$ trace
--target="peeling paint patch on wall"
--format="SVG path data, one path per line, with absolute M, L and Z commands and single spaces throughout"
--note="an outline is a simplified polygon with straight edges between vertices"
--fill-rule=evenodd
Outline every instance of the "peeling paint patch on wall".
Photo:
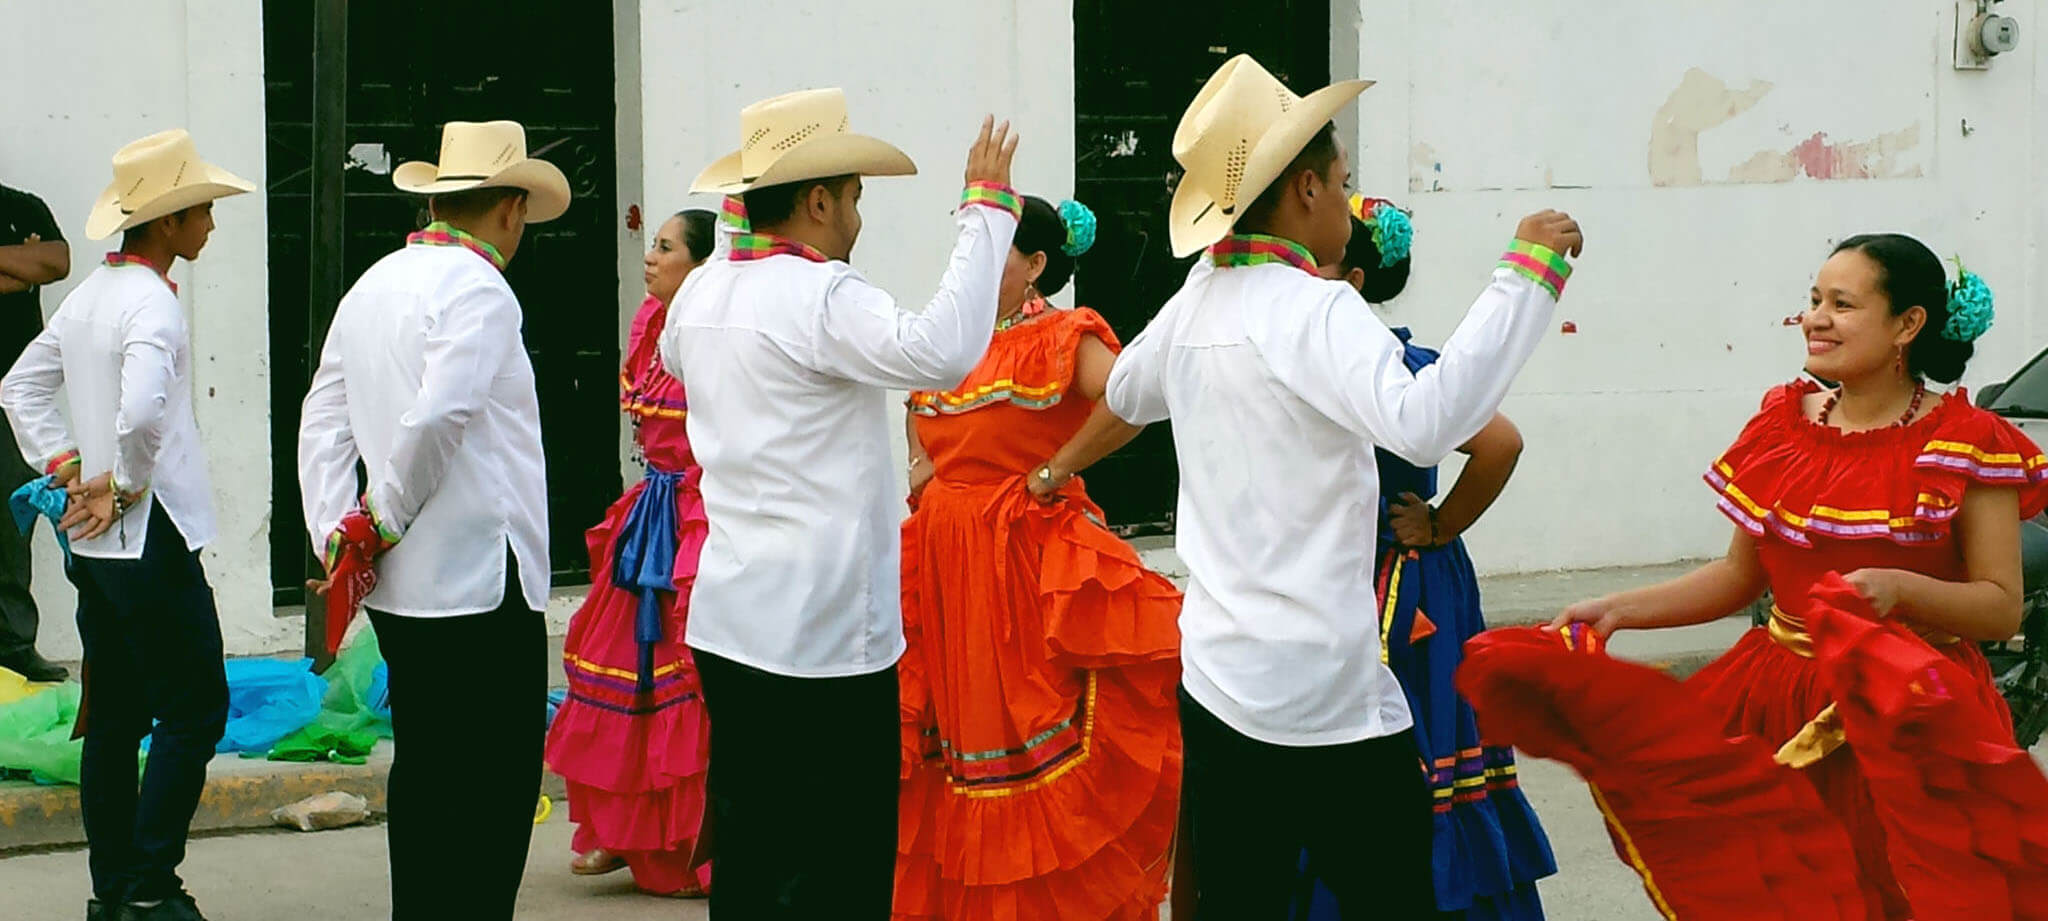
M 1649 168 L 1653 186 L 1701 185 L 1704 181 L 1699 153 L 1699 138 L 1702 133 L 1720 125 L 1747 111 L 1771 91 L 1773 85 L 1766 81 L 1755 81 L 1741 91 L 1731 90 L 1722 80 L 1694 67 L 1686 73 L 1678 86 L 1658 110 L 1652 122 L 1649 150 Z
M 1864 141 L 1836 142 L 1819 130 L 1785 150 L 1761 150 L 1731 167 L 1725 179 L 1706 179 L 1699 154 L 1700 135 L 1751 109 L 1774 87 L 1767 81 L 1755 81 L 1742 90 L 1731 90 L 1723 80 L 1693 67 L 1659 109 L 1652 121 L 1648 153 L 1652 184 L 1659 186 L 1691 186 L 1724 183 L 1749 184 L 1790 182 L 1803 177 L 1821 181 L 1918 177 L 1924 174 L 1920 164 L 1901 165 L 1902 155 L 1919 147 L 1921 134 L 1918 122 Z

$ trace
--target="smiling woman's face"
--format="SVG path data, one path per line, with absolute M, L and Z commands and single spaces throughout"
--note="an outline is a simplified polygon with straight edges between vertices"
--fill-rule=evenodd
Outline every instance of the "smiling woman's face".
M 1895 316 L 1882 284 L 1882 266 L 1863 253 L 1853 249 L 1834 253 L 1820 269 L 1810 295 L 1810 305 L 1801 322 L 1807 346 L 1806 372 L 1827 381 L 1858 380 L 1891 368 L 1922 322 L 1925 312 L 1917 307 Z

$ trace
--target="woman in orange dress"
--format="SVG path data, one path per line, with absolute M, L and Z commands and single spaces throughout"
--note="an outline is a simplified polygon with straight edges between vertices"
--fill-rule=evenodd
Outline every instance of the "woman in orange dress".
M 1182 751 L 1175 706 L 1180 593 L 1109 530 L 1077 478 L 1058 486 L 1055 502 L 1035 501 L 1026 478 L 1076 434 L 1101 396 L 1118 343 L 1106 321 L 1089 309 L 1053 309 L 1043 299 L 1064 286 L 1093 237 L 1093 215 L 1078 203 L 1027 198 L 1000 290 L 997 330 L 984 360 L 955 391 L 912 393 L 910 400 L 912 514 L 903 527 L 903 618 L 909 646 L 900 667 L 905 769 L 900 808 L 895 917 L 987 921 L 1151 921 L 1163 899 L 1178 807 Z
M 648 296 L 634 318 L 621 379 L 621 406 L 633 423 L 636 457 L 647 466 L 647 478 L 633 485 L 586 534 L 592 567 L 592 590 L 571 619 L 563 658 L 570 691 L 550 730 L 546 752 L 548 767 L 566 780 L 571 819 L 577 823 L 571 872 L 597 876 L 630 868 L 636 887 L 657 895 L 692 897 L 708 893 L 710 867 L 691 865 L 705 815 L 705 783 L 708 766 L 708 718 L 695 665 L 684 639 L 691 587 L 708 527 L 697 483 L 700 475 L 685 430 L 686 402 L 681 384 L 661 367 L 657 344 L 669 304 L 689 273 L 714 250 L 714 217 L 706 210 L 681 211 L 661 225 L 645 261 Z
M 1674 581 L 1574 605 L 1559 618 L 1548 642 L 1509 630 L 1474 640 L 1459 682 L 1491 729 L 1533 754 L 1564 759 L 1592 782 L 1618 847 L 1666 917 L 1844 919 L 2048 918 L 2048 779 L 2014 741 L 2012 722 L 1977 642 L 2009 639 L 2021 624 L 2019 522 L 2048 508 L 2048 458 L 2010 423 L 1969 403 L 1964 393 L 1931 394 L 1927 381 L 1955 382 L 1991 319 L 1990 289 L 1966 271 L 1951 284 L 1934 253 L 1908 236 L 1881 234 L 1846 239 L 1819 270 L 1803 320 L 1809 374 L 1839 384 L 1830 390 L 1808 380 L 1778 387 L 1706 476 L 1736 529 L 1726 557 Z M 1617 629 L 1650 629 L 1708 622 L 1743 609 L 1769 587 L 1777 604 L 1769 621 L 1684 685 L 1630 664 L 1571 654 Z

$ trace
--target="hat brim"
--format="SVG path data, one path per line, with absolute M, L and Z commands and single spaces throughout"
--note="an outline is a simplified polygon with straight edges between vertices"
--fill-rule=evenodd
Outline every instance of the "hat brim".
M 1248 206 L 1266 190 L 1336 113 L 1375 83 L 1369 80 L 1343 81 L 1313 92 L 1287 111 L 1259 140 L 1248 157 L 1237 195 L 1239 203 Z M 1228 235 L 1244 211 L 1243 206 L 1227 213 L 1208 195 L 1187 181 L 1185 174 L 1176 188 L 1169 211 L 1170 241 L 1175 258 L 1184 257 L 1210 246 Z
M 898 176 L 915 175 L 917 171 L 913 161 L 897 147 L 875 138 L 856 134 L 833 134 L 815 138 L 792 149 L 774 161 L 757 178 L 743 175 L 741 152 L 734 152 L 706 167 L 693 182 L 690 192 L 704 194 L 739 194 L 752 189 L 843 175 L 878 176 Z
M 86 235 L 89 240 L 101 240 L 156 219 L 208 202 L 256 190 L 255 184 L 223 169 L 202 161 L 200 165 L 205 177 L 203 181 L 174 188 L 153 199 L 138 203 L 130 210 L 124 210 L 116 187 L 110 184 L 97 199 L 87 219 Z
M 484 179 L 442 180 L 436 164 L 422 161 L 403 163 L 392 172 L 394 187 L 409 193 L 432 196 L 483 188 L 517 188 L 527 193 L 527 223 L 534 224 L 551 221 L 565 214 L 571 200 L 570 187 L 562 171 L 548 160 L 524 159 Z

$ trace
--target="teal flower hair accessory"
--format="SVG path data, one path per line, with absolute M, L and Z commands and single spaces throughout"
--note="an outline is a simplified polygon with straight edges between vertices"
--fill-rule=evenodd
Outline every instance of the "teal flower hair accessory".
M 1942 337 L 1959 342 L 1973 342 L 1991 328 L 1994 318 L 1994 297 L 1988 285 L 1980 276 L 1963 268 L 1957 259 L 1958 278 L 1949 288 L 1949 317 L 1941 332 Z
M 1408 214 L 1387 200 L 1353 194 L 1348 201 L 1352 215 L 1370 231 L 1375 247 L 1381 255 L 1380 268 L 1390 267 L 1409 257 L 1412 249 L 1413 225 Z
M 1389 267 L 1409 257 L 1412 249 L 1413 231 L 1412 221 L 1406 213 L 1388 202 L 1379 202 L 1373 209 L 1371 223 L 1374 244 L 1381 254 L 1381 268 Z
M 1075 200 L 1069 199 L 1059 203 L 1057 210 L 1066 231 L 1066 241 L 1062 247 L 1062 252 L 1071 257 L 1078 257 L 1089 251 L 1096 241 L 1097 220 L 1093 211 L 1085 205 Z

